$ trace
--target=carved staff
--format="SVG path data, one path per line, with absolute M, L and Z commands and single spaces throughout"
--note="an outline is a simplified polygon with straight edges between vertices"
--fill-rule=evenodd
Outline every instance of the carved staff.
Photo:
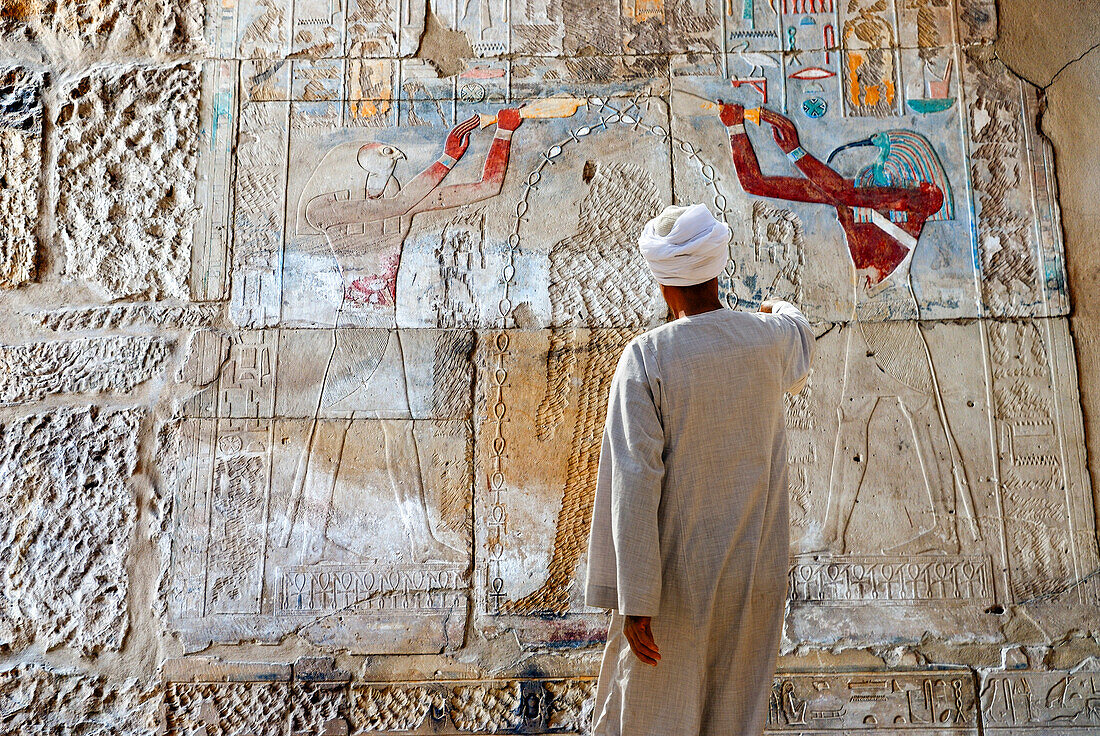
M 526 119 L 548 119 L 567 118 L 573 116 L 579 107 L 587 103 L 587 99 L 571 97 L 559 97 L 555 96 L 534 102 L 519 109 L 520 117 Z M 479 114 L 479 127 L 484 128 L 497 122 L 497 115 L 484 114 Z

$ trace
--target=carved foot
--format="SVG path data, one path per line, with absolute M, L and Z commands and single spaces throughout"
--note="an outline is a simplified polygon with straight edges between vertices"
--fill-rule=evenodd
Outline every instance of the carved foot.
M 959 554 L 960 546 L 957 534 L 952 527 L 937 526 L 922 532 L 912 538 L 893 547 L 883 549 L 883 554 L 894 555 L 932 555 L 937 554 L 950 555 Z
M 467 561 L 467 556 L 461 551 L 444 544 L 431 537 L 427 543 L 412 543 L 412 557 L 414 561 L 420 563 L 437 562 L 463 564 Z

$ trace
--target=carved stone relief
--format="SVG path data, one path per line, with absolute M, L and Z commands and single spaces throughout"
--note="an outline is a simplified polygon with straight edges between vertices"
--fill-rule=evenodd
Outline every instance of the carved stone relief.
M 1095 501 L 1086 466 L 1053 154 L 1037 129 L 1041 94 L 1002 65 L 991 49 L 997 22 L 994 0 L 447 0 L 231 0 L 14 4 L 0 20 L 0 296 L 12 314 L 0 327 L 0 587 L 0 722 L 11 729 L 134 734 L 148 727 L 166 734 L 584 733 L 608 614 L 583 605 L 585 559 L 609 384 L 624 346 L 669 315 L 635 244 L 643 224 L 669 203 L 704 202 L 733 232 L 719 294 L 730 309 L 754 310 L 767 298 L 795 301 L 813 322 L 819 354 L 805 390 L 786 399 L 792 531 L 783 666 L 773 685 L 767 734 L 1074 734 L 1097 728 L 1096 668 L 988 669 L 1013 644 L 1072 648 L 1093 629 L 1100 606 Z M 721 124 L 719 99 L 745 107 L 744 135 Z M 808 159 L 783 154 L 777 130 L 795 134 Z

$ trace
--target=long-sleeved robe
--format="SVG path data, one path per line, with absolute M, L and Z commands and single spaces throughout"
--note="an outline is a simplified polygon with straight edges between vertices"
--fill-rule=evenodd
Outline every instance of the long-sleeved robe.
M 626 347 L 613 378 L 602 447 L 589 548 L 586 602 L 613 612 L 592 715 L 595 736 L 759 736 L 764 725 L 782 626 L 788 567 L 788 482 L 783 393 L 800 391 L 808 375 L 816 340 L 807 321 L 794 306 L 780 301 L 771 314 L 718 310 L 678 319 L 638 337 Z M 625 615 L 648 616 L 662 658 L 655 668 L 634 656 L 622 631 Z

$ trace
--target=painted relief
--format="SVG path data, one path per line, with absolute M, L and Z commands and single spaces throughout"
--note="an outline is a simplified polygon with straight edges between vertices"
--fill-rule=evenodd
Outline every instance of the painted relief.
M 1032 126 L 1035 93 L 959 43 L 958 7 L 938 0 L 795 0 L 599 5 L 475 2 L 435 7 L 438 20 L 469 43 L 472 53 L 448 75 L 408 52 L 420 5 L 265 2 L 227 6 L 216 32 L 228 60 L 204 68 L 210 145 L 202 151 L 208 192 L 233 190 L 232 209 L 204 218 L 191 264 L 212 297 L 227 299 L 234 330 L 202 332 L 184 377 L 192 393 L 184 410 L 172 567 L 175 625 L 192 647 L 244 638 L 273 641 L 293 632 L 320 646 L 364 653 L 453 651 L 463 646 L 468 616 L 479 635 L 514 632 L 521 646 L 592 644 L 603 637 L 604 614 L 584 606 L 581 587 L 608 386 L 623 346 L 667 315 L 635 244 L 643 223 L 669 202 L 704 202 L 731 226 L 730 259 L 719 288 L 730 307 L 753 310 L 768 297 L 794 300 L 816 324 L 819 357 L 808 387 L 788 402 L 792 516 L 789 643 L 880 642 L 924 634 L 986 638 L 998 631 L 997 608 L 1042 600 L 1052 626 L 1070 625 L 1074 606 L 1097 604 L 1093 589 L 1072 584 L 1098 563 L 1083 460 L 1066 449 L 1081 438 L 1080 419 L 1065 392 L 1071 381 L 1061 248 L 1047 155 Z
M 1037 125 L 1056 105 L 1000 62 L 994 0 L 25 0 L 0 12 L 0 294 L 7 306 L 0 355 L 0 673 L 0 732 L 280 735 L 586 733 L 609 615 L 584 604 L 586 556 L 609 388 L 624 346 L 670 316 L 636 243 L 643 224 L 669 204 L 703 203 L 731 229 L 719 296 L 730 309 L 755 310 L 767 299 L 792 300 L 811 319 L 818 355 L 804 390 L 785 399 L 791 530 L 781 668 L 770 688 L 766 734 L 1065 735 L 1100 732 L 1100 551 L 1087 458 L 1053 152 Z

